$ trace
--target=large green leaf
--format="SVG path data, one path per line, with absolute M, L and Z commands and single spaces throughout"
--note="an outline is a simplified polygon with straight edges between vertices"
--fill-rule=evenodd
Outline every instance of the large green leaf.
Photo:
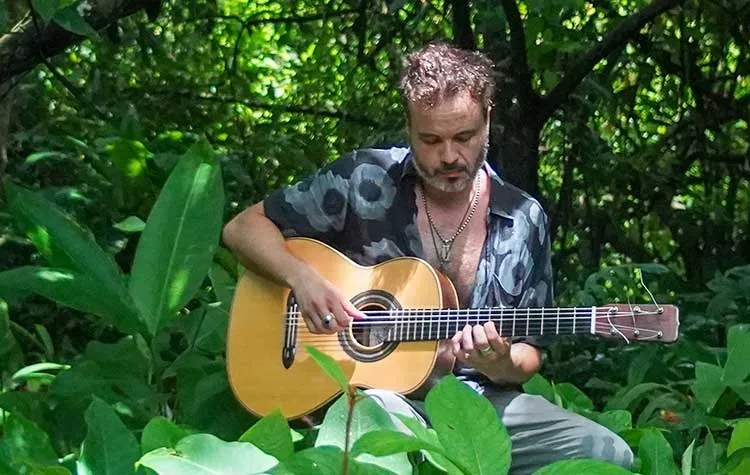
M 731 456 L 742 449 L 750 448 L 750 419 L 745 419 L 738 422 L 734 427 L 727 449 L 727 455 Z M 742 475 L 750 473 L 750 459 L 746 458 L 730 471 L 730 475 Z
M 108 322 L 116 326 L 124 332 L 133 334 L 142 331 L 143 327 L 139 319 L 137 311 L 132 305 L 127 296 L 123 294 L 114 294 L 110 292 L 113 288 L 101 286 L 99 281 L 93 276 L 65 269 L 24 266 L 0 273 L 0 295 L 10 295 L 22 291 L 33 292 L 68 307 L 102 317 Z
M 345 396 L 349 393 L 349 382 L 347 377 L 335 360 L 311 345 L 306 345 L 305 349 L 320 368 L 339 385 Z
M 141 452 L 146 453 L 159 448 L 174 448 L 179 441 L 192 433 L 189 429 L 182 427 L 162 416 L 157 416 L 150 420 L 143 430 L 141 438 Z
M 53 19 L 55 23 L 67 30 L 78 35 L 93 38 L 99 37 L 96 31 L 81 15 L 75 5 L 72 5 L 61 9 L 56 12 Z
M 396 430 L 396 426 L 388 412 L 375 402 L 372 398 L 360 395 L 361 399 L 354 406 L 350 430 L 350 443 L 353 444 L 366 433 L 379 430 Z M 334 446 L 344 450 L 345 446 L 346 423 L 349 412 L 348 400 L 345 395 L 336 400 L 327 412 L 315 443 L 315 447 L 328 446 Z M 378 466 L 397 473 L 410 473 L 411 465 L 406 454 L 398 454 L 382 457 L 377 457 L 367 454 L 360 454 L 356 460 Z
M 31 4 L 33 8 L 34 12 L 40 16 L 47 23 L 54 15 L 59 7 L 59 0 L 31 0 Z
M 692 388 L 698 402 L 700 403 L 710 412 L 719 399 L 726 388 L 722 381 L 722 377 L 723 371 L 721 367 L 702 362 L 697 362 L 695 368 L 696 378 Z
M 129 332 L 138 327 L 137 320 L 137 311 L 128 294 L 123 275 L 110 254 L 106 253 L 96 242 L 92 236 L 66 215 L 55 205 L 38 194 L 8 182 L 6 186 L 6 192 L 8 208 L 39 251 L 51 266 L 72 271 L 77 275 L 86 276 L 81 281 L 81 286 L 95 284 L 92 288 L 86 287 L 86 294 L 99 293 L 111 302 L 110 318 L 124 331 Z
M 444 452 L 442 448 L 424 441 L 416 437 L 397 431 L 378 430 L 364 434 L 356 441 L 352 447 L 351 452 L 353 456 L 366 453 L 377 456 L 385 456 L 400 453 L 405 453 L 423 450 L 428 450 L 440 453 Z
M 240 473 L 248 475 L 264 473 L 276 466 L 278 462 L 275 458 L 265 453 L 250 443 L 238 442 L 225 442 L 210 434 L 195 434 L 184 438 L 178 442 L 176 448 L 172 449 L 164 448 L 157 449 L 144 455 L 137 463 L 155 471 L 160 475 L 233 475 Z
M 331 446 L 321 446 L 304 450 L 297 453 L 291 458 L 285 461 L 271 472 L 275 475 L 299 475 L 304 474 L 327 475 L 342 475 L 344 452 L 340 448 Z M 348 463 L 348 475 L 388 475 L 412 473 L 411 469 L 404 471 L 394 472 L 385 468 L 358 460 L 350 459 Z
M 275 410 L 258 421 L 239 438 L 239 441 L 252 443 L 265 452 L 273 456 L 282 461 L 291 457 L 294 453 L 294 447 L 291 433 L 289 425 L 279 410 Z
M 4 433 L 0 439 L 0 460 L 8 460 L 11 464 L 20 463 L 32 463 L 42 465 L 53 465 L 57 463 L 57 454 L 53 448 L 48 435 L 33 422 L 18 414 L 10 413 L 4 419 L 2 428 Z
M 425 403 L 430 422 L 435 429 L 449 459 L 465 471 L 476 475 L 487 474 L 506 473 L 510 466 L 510 455 L 511 445 L 510 438 L 495 409 L 489 401 L 449 374 L 440 380 L 428 394 Z
M 224 197 L 219 165 L 210 147 L 205 143 L 199 143 L 189 150 L 171 173 L 149 216 L 137 249 L 130 280 L 130 292 L 145 319 L 150 334 L 155 335 L 190 300 L 205 278 L 217 246 L 222 223 Z
M 77 469 L 79 475 L 131 475 L 135 473 L 135 463 L 140 455 L 139 445 L 133 434 L 128 430 L 111 407 L 101 400 L 95 397 L 86 411 L 85 418 L 87 425 L 87 434 L 82 447 Z
M 662 433 L 656 430 L 650 430 L 641 437 L 638 454 L 642 462 L 642 471 L 647 474 L 660 475 L 673 475 L 678 473 L 678 468 L 674 461 L 672 448 Z
M 82 357 L 72 365 L 71 369 L 60 373 L 51 384 L 49 394 L 56 402 L 55 413 L 66 421 L 62 429 L 66 431 L 73 440 L 81 440 L 85 434 L 81 433 L 84 427 L 84 413 L 95 396 L 113 405 L 117 404 L 118 408 L 132 417 L 134 422 L 142 426 L 158 411 L 162 396 L 154 392 L 149 383 L 149 363 L 137 347 L 132 338 L 126 338 L 115 344 L 106 344 L 94 341 L 88 345 Z
M 398 414 L 395 416 L 419 439 L 432 446 L 440 448 L 440 450 L 430 450 L 422 452 L 429 463 L 450 475 L 459 475 L 464 473 L 458 467 L 445 456 L 445 450 L 442 446 L 438 436 L 434 429 L 426 427 L 423 422 L 414 417 Z
M 631 474 L 633 473 L 619 466 L 598 460 L 593 460 L 585 459 L 583 460 L 565 460 L 556 462 L 534 472 L 534 475 L 622 475 Z M 657 475 L 657 471 L 652 474 Z M 650 474 L 653 472 L 644 472 Z
M 728 332 L 728 343 L 727 341 L 728 356 L 723 373 L 722 378 L 726 385 L 742 384 L 750 373 L 750 342 L 750 325 L 733 325 Z

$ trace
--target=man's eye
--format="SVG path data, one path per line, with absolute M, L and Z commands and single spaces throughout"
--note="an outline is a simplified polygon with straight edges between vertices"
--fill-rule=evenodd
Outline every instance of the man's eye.
M 438 139 L 432 138 L 423 138 L 422 141 L 424 144 L 429 145 L 434 145 L 438 143 L 439 141 Z
M 471 138 L 471 136 L 466 135 L 468 136 L 461 135 L 461 136 L 454 137 L 456 141 L 462 143 L 468 142 Z

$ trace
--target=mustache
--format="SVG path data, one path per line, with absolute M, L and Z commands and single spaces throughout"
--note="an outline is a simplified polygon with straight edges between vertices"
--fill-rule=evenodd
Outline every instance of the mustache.
M 436 171 L 439 173 L 459 171 L 468 172 L 468 168 L 464 165 L 460 164 L 451 164 L 447 165 L 441 165 L 439 169 Z

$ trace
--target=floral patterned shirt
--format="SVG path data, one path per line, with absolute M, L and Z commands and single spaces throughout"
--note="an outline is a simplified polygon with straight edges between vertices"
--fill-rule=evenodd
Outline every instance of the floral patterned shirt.
M 326 166 L 313 175 L 289 187 L 274 192 L 264 202 L 265 215 L 274 222 L 285 237 L 305 236 L 322 241 L 336 248 L 360 265 L 373 265 L 395 257 L 410 256 L 423 258 L 423 248 L 417 225 L 417 210 L 414 191 L 417 175 L 409 148 L 371 149 L 357 150 Z M 530 196 L 501 179 L 486 162 L 482 165 L 491 179 L 489 212 L 487 218 L 488 233 L 482 251 L 469 307 L 552 307 L 553 294 L 549 236 L 546 216 L 538 202 Z M 528 343 L 541 345 L 539 338 L 523 338 Z

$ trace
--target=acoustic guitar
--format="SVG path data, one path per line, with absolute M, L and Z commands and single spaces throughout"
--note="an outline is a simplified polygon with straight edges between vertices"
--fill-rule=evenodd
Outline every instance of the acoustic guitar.
M 678 337 L 678 308 L 668 305 L 641 305 L 614 304 L 599 307 L 545 308 L 483 308 L 461 309 L 452 283 L 423 260 L 410 257 L 396 258 L 371 267 L 360 266 L 329 246 L 306 237 L 287 240 L 288 251 L 313 267 L 340 290 L 368 318 L 351 321 L 349 328 L 331 335 L 308 332 L 292 291 L 248 269 L 239 280 L 231 307 L 227 346 L 227 365 L 230 384 L 238 400 L 252 413 L 262 416 L 278 408 L 287 419 L 299 418 L 320 408 L 341 392 L 336 383 L 325 375 L 304 349 L 305 345 L 312 345 L 338 362 L 352 385 L 385 389 L 407 394 L 421 390 L 436 378 L 452 370 L 452 357 L 448 366 L 439 364 L 441 349 L 439 341 L 449 339 L 464 326 L 492 321 L 504 337 L 555 335 L 592 334 L 605 338 L 644 342 L 674 342 Z

